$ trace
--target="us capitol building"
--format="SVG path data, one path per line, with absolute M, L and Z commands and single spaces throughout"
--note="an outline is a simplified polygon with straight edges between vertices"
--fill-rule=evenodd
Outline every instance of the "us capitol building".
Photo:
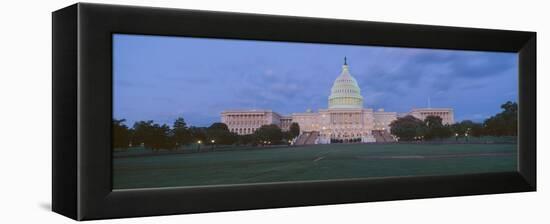
M 263 125 L 276 124 L 284 131 L 288 130 L 291 123 L 295 122 L 299 124 L 300 130 L 300 136 L 294 140 L 294 144 L 327 144 L 337 142 L 391 142 L 396 140 L 389 132 L 389 124 L 399 117 L 410 115 L 422 120 L 426 117 L 432 115 L 441 117 L 444 124 L 454 124 L 453 108 L 416 108 L 406 113 L 387 112 L 382 109 L 363 108 L 363 96 L 356 80 L 350 73 L 349 67 L 345 58 L 341 73 L 335 80 L 328 98 L 328 109 L 320 109 L 316 112 L 309 111 L 302 113 L 295 113 L 285 116 L 270 110 L 229 110 L 221 112 L 221 122 L 226 124 L 231 132 L 241 135 L 252 134 Z

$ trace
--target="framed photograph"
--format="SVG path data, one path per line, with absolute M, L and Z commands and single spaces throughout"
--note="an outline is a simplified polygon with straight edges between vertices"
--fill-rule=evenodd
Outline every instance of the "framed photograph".
M 53 13 L 53 211 L 78 220 L 348 203 L 536 191 L 536 32 L 529 32 L 249 14 L 78 3 Z

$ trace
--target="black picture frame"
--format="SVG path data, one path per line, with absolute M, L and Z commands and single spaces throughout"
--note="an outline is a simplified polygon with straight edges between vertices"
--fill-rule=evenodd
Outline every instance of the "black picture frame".
M 389 23 L 220 12 L 79 3 L 53 12 L 53 144 L 52 207 L 53 211 L 77 220 L 159 215 L 330 204 L 503 193 L 536 191 L 536 32 L 529 32 Z M 261 40 L 427 48 L 514 52 L 519 53 L 519 106 L 518 172 L 492 173 L 460 175 L 362 179 L 220 186 L 187 188 L 183 187 L 124 190 L 112 190 L 111 170 L 112 166 L 111 135 L 112 103 L 112 33 Z

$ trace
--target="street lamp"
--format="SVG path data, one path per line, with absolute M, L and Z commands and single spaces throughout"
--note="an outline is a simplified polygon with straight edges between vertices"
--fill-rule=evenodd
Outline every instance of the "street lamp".
M 458 140 L 458 133 L 455 133 L 455 142 L 459 141 Z
M 211 148 L 213 150 L 215 142 L 214 138 L 213 140 L 212 138 L 211 143 L 212 143 Z
M 199 140 L 197 141 L 198 145 L 198 151 L 200 151 L 200 146 L 202 142 L 200 141 L 202 140 Z

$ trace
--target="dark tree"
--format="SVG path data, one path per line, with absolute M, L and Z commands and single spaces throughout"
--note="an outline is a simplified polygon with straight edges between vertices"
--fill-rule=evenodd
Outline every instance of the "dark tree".
M 156 151 L 162 149 L 175 149 L 175 142 L 169 126 L 165 124 L 161 125 L 157 124 L 153 124 L 150 142 L 150 147 L 154 150 Z
M 290 139 L 292 139 L 296 137 L 300 134 L 300 128 L 298 123 L 295 122 L 291 123 L 291 124 L 289 128 L 289 135 Z
M 186 145 L 192 142 L 192 137 L 190 132 L 187 127 L 185 120 L 181 117 L 179 117 L 174 121 L 172 132 L 176 147 Z
M 154 121 L 151 120 L 147 121 L 138 121 L 134 123 L 133 128 L 133 133 L 131 141 L 133 145 L 142 145 L 146 148 L 151 148 L 152 141 L 153 127 L 153 122 Z
M 438 116 L 434 116 L 430 115 L 425 118 L 424 122 L 426 129 L 424 135 L 419 135 L 422 136 L 427 140 L 434 139 L 440 139 L 447 138 L 451 136 L 452 136 L 452 132 L 450 126 L 442 124 L 442 118 Z
M 202 127 L 198 127 L 192 126 L 189 129 L 190 134 L 191 134 L 193 144 L 194 143 L 198 143 L 196 142 L 201 141 L 204 145 L 204 141 L 205 143 L 207 139 L 206 128 Z
M 139 121 L 134 124 L 134 131 L 133 138 L 132 142 L 135 142 L 139 144 L 143 144 L 145 148 L 149 148 L 157 152 L 160 149 L 175 149 L 175 142 L 169 126 L 164 124 L 160 125 L 155 123 L 151 120 L 148 121 Z
M 211 145 L 211 141 L 214 140 L 216 145 L 217 144 L 228 145 L 235 143 L 237 141 L 237 137 L 232 133 L 229 131 L 228 127 L 225 123 L 221 123 L 217 122 L 218 123 L 213 123 L 206 131 L 208 139 L 206 143 Z
M 284 142 L 287 142 L 293 139 L 292 134 L 291 135 L 290 131 L 282 131 L 282 138 Z
M 456 123 L 451 126 L 453 134 L 458 134 L 458 136 L 467 136 L 465 135 L 471 136 L 478 137 L 482 135 L 483 134 L 482 125 L 469 120 L 464 120 L 464 121 L 457 123 Z
M 422 136 L 425 134 L 425 127 L 424 122 L 410 115 L 396 119 L 390 125 L 391 129 L 391 133 L 396 136 L 403 141 L 410 141 L 415 139 L 415 137 Z
M 484 125 L 485 133 L 489 135 L 500 136 L 517 136 L 517 115 L 518 107 L 517 103 L 508 101 L 500 107 L 504 110 L 503 111 L 493 116 L 486 120 L 485 119 Z
M 260 143 L 265 144 L 264 142 L 267 142 L 267 144 L 279 144 L 281 141 L 283 137 L 283 133 L 279 127 L 280 126 L 278 126 L 274 124 L 270 124 L 272 125 L 264 125 L 259 128 L 255 133 L 256 138 Z
M 130 131 L 126 125 L 124 124 L 125 120 L 126 119 L 116 120 L 118 119 L 113 119 L 112 124 L 113 138 L 112 145 L 113 149 L 118 149 L 116 148 L 122 149 L 126 149 L 129 147 L 130 143 Z
M 480 137 L 484 135 L 485 135 L 485 134 L 482 124 L 476 123 L 475 124 L 471 129 L 471 135 L 474 137 Z
M 438 116 L 429 115 L 431 116 L 427 116 L 424 120 L 424 122 L 427 128 L 435 128 L 443 126 L 442 122 L 442 118 Z
M 254 144 L 256 137 L 254 134 L 249 134 L 247 135 L 239 135 L 237 136 L 238 140 L 238 144 L 247 145 Z

